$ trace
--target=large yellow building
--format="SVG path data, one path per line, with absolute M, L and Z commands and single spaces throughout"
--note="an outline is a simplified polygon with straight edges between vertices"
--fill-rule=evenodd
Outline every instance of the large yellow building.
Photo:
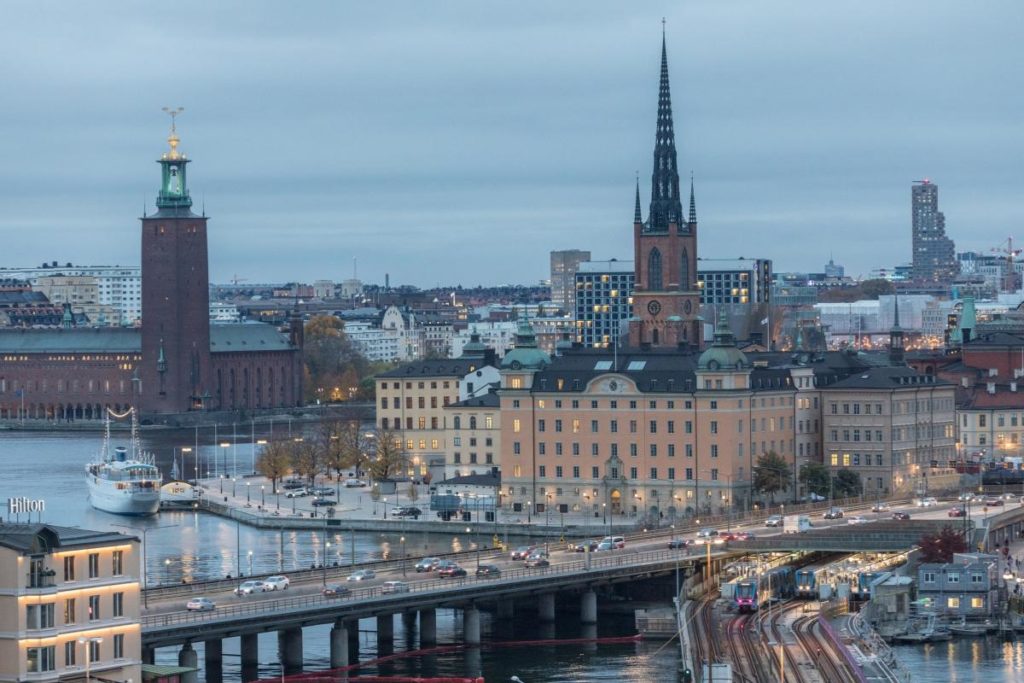
M 140 576 L 139 544 L 136 538 L 119 534 L 43 524 L 20 524 L 0 523 L 0 682 L 38 682 L 84 680 L 85 676 L 106 681 L 141 681 Z

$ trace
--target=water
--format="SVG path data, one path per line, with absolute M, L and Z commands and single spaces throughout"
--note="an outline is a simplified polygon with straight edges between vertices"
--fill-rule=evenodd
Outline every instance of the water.
M 286 532 L 258 531 L 218 517 L 188 512 L 163 513 L 149 520 L 121 517 L 94 510 L 87 501 L 82 467 L 101 449 L 102 434 L 57 434 L 0 432 L 0 501 L 12 496 L 46 499 L 44 522 L 102 530 L 145 532 L 147 577 L 150 585 L 249 573 L 249 550 L 256 574 L 303 568 L 322 561 L 326 540 L 332 544 L 328 562 L 346 564 L 352 560 L 352 536 L 343 531 L 324 538 L 321 532 L 307 531 Z M 528 613 L 503 623 L 482 612 L 481 627 L 486 646 L 477 652 L 457 652 L 397 661 L 380 667 L 382 673 L 405 675 L 483 675 L 488 682 L 507 681 L 515 674 L 527 683 L 633 681 L 645 683 L 677 680 L 677 644 L 658 643 L 509 647 L 507 641 L 587 635 L 573 618 L 545 632 Z M 956 640 L 939 644 L 895 647 L 897 654 L 918 681 L 950 681 L 956 683 L 989 683 L 1024 680 L 1024 648 L 1020 642 L 1003 643 L 992 638 Z M 236 467 L 239 474 L 252 466 L 248 443 L 232 448 L 216 447 L 211 428 L 200 430 L 199 468 L 202 475 Z M 154 453 L 161 470 L 168 473 L 181 446 L 196 447 L 193 430 L 144 433 L 143 448 Z M 329 666 L 329 625 L 304 628 L 304 657 L 308 671 Z M 388 534 L 358 533 L 354 535 L 356 561 L 383 557 L 398 541 Z M 259 635 L 260 676 L 279 676 L 276 633 Z M 410 554 L 458 549 L 459 540 L 434 534 L 407 542 Z M 460 643 L 460 620 L 452 610 L 437 611 L 438 643 Z M 633 634 L 632 616 L 602 616 L 596 635 L 603 637 Z M 240 681 L 239 639 L 224 640 L 225 681 Z M 374 620 L 361 621 L 361 659 L 375 656 Z M 403 652 L 416 644 L 416 631 L 408 634 L 396 617 L 394 652 Z M 175 648 L 157 650 L 157 664 L 178 663 Z M 198 461 L 186 453 L 185 472 L 191 477 Z M 202 644 L 196 646 L 202 662 Z M 243 428 L 239 437 L 250 436 Z

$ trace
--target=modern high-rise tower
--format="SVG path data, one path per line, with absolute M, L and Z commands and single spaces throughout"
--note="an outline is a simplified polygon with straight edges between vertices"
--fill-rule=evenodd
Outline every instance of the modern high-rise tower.
M 944 216 L 938 209 L 938 186 L 927 179 L 920 181 L 915 181 L 912 186 L 912 279 L 919 283 L 950 284 L 959 272 L 959 263 L 956 258 L 954 242 L 946 236 Z
M 569 250 L 550 251 L 551 298 L 554 305 L 566 312 L 573 313 L 575 309 L 575 277 L 577 269 L 580 263 L 591 261 L 591 251 L 573 249 Z
M 633 317 L 630 322 L 629 341 L 632 347 L 642 346 L 680 348 L 697 348 L 701 347 L 700 294 L 697 284 L 697 223 L 693 183 L 691 178 L 689 216 L 682 215 L 677 158 L 674 135 L 666 45 L 663 33 L 660 81 L 649 215 L 646 224 L 642 219 L 639 191 L 637 183 L 634 217 L 635 283 L 633 298 Z

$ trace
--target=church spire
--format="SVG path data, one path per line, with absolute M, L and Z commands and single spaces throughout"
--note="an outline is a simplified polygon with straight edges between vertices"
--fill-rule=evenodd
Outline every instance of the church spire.
M 691 226 L 697 224 L 697 219 L 695 202 L 694 181 L 692 171 L 691 174 L 690 200 L 689 207 L 689 219 L 688 221 Z
M 642 222 L 642 218 L 640 198 L 639 177 L 637 177 L 636 184 L 635 204 L 634 219 L 634 223 L 638 224 Z
M 666 38 L 663 29 L 663 35 L 655 146 L 653 164 L 651 201 L 648 230 L 652 232 L 667 232 L 670 223 L 679 223 L 682 219 L 682 208 L 679 193 L 679 180 L 674 135 L 668 67 Z

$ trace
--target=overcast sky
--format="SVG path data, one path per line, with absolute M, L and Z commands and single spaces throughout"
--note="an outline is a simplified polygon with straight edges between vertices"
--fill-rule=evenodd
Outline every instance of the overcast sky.
M 989 250 L 1012 234 L 1022 239 L 1024 3 L 1019 0 L 949 1 L 694 0 L 669 2 L 240 2 L 179 1 L 162 3 L 5 2 L 2 27 L 0 158 L 0 266 L 27 266 L 49 261 L 137 265 L 142 202 L 151 212 L 159 180 L 157 158 L 166 146 L 165 105 L 186 107 L 178 128 L 190 165 L 189 184 L 197 213 L 204 201 L 210 217 L 210 276 L 221 283 L 236 275 L 254 282 L 349 278 L 355 256 L 363 280 L 421 285 L 532 283 L 547 276 L 549 250 L 582 247 L 598 258 L 632 259 L 633 174 L 639 169 L 646 217 L 654 138 L 662 15 L 666 16 L 679 166 L 695 172 L 702 258 L 769 257 L 777 270 L 818 270 L 831 254 L 854 276 L 910 259 L 910 181 L 927 177 L 938 184 L 948 232 L 959 249 Z

